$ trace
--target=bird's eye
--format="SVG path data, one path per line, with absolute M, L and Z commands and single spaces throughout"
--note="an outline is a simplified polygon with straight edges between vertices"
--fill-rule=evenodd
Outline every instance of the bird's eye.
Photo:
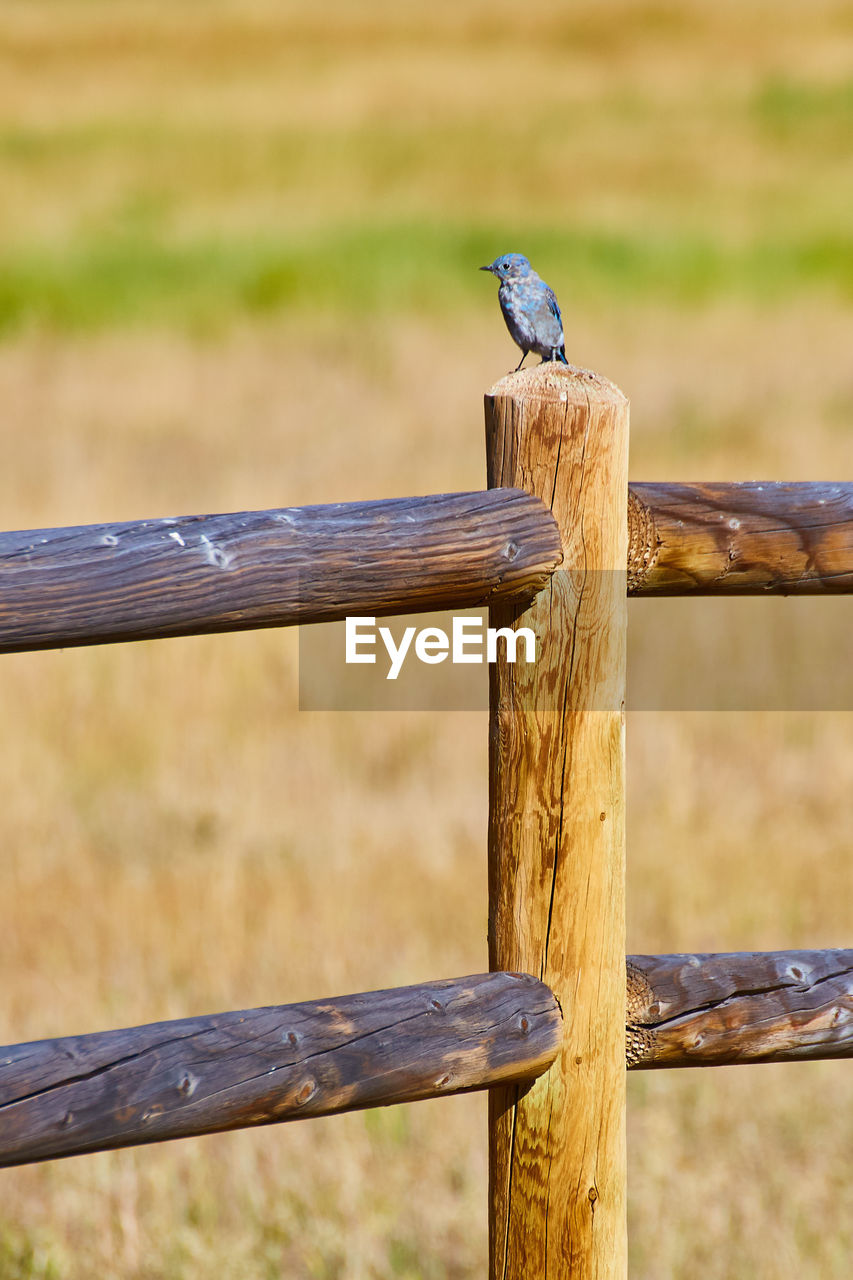
M 506 261 L 502 263 L 502 269 L 505 270 L 509 270 L 510 266 L 510 262 Z

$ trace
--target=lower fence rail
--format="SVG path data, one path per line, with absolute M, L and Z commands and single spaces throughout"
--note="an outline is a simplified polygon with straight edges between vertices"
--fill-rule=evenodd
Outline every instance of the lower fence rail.
M 626 1054 L 629 1068 L 686 1067 L 853 1057 L 853 950 L 797 950 L 789 951 L 628 957 L 627 975 Z
M 556 1000 L 546 985 L 525 974 L 495 973 L 311 1002 L 247 1010 L 0 1048 L 0 1167 L 66 1156 L 452 1094 L 542 1075 L 556 1056 L 562 1039 L 562 1017 Z
M 436 1097 L 534 1079 L 548 1070 L 563 1043 L 563 1015 L 549 987 L 528 974 L 498 972 L 331 999 L 247 1010 L 0 1048 L 0 1166 L 10 1166 L 96 1151 Z M 853 1057 L 853 949 L 627 957 L 626 1065 L 630 1070 Z

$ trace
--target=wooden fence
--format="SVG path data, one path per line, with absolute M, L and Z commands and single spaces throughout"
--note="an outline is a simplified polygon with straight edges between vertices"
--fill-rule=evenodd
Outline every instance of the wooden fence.
M 627 595 L 819 593 L 853 591 L 853 484 L 627 484 L 628 403 L 618 389 L 601 377 L 548 364 L 507 376 L 486 395 L 487 488 L 484 492 L 0 534 L 0 649 L 9 652 L 489 604 L 492 625 L 534 629 L 538 661 L 514 666 L 500 655 L 490 677 L 489 974 L 289 1006 L 257 1009 L 0 1048 L 0 1164 L 7 1165 L 479 1089 L 490 1090 L 490 1262 L 492 1279 L 613 1280 L 626 1274 L 625 1070 L 853 1056 L 853 951 L 626 957 L 624 941 L 624 761 Z

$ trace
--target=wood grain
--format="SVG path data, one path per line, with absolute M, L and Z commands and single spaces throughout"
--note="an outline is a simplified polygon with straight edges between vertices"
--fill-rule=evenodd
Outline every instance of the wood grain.
M 485 397 L 489 485 L 518 485 L 540 496 L 554 512 L 563 540 L 565 563 L 528 609 L 492 606 L 491 626 L 530 627 L 537 637 L 537 661 L 529 666 L 500 661 L 491 672 L 489 866 L 491 968 L 520 968 L 538 975 L 555 991 L 567 1022 L 563 1050 L 549 1073 L 529 1088 L 501 1088 L 490 1093 L 490 1263 L 492 1280 L 615 1280 L 627 1273 L 625 1200 L 624 719 L 626 611 L 628 401 L 604 379 L 548 363 L 508 376 Z
M 323 1001 L 257 1009 L 0 1048 L 0 1164 L 6 1166 L 94 1151 L 458 1093 L 509 1080 L 528 1080 L 547 1069 L 557 1053 L 563 1028 L 559 1007 L 548 988 L 527 974 L 481 975 Z
M 266 511 L 0 534 L 0 653 L 334 620 L 351 615 L 380 615 L 482 605 L 497 597 L 529 598 L 544 585 L 561 556 L 559 536 L 551 515 L 539 500 L 521 492 L 504 490 Z
M 15 1164 L 480 1089 L 511 1080 L 529 1081 L 546 1071 L 558 1053 L 564 1031 L 559 1006 L 549 988 L 527 974 L 497 973 L 322 1001 L 238 1012 L 0 1048 L 0 1166 Z M 853 1057 L 853 950 L 628 956 L 625 1058 L 629 1069 L 638 1070 Z M 516 1119 L 516 1155 L 523 1163 L 548 1156 L 519 1131 Z M 534 1094 L 513 1088 L 512 1100 Z
M 853 483 L 776 483 L 767 482 L 732 484 L 631 484 L 629 502 L 628 590 L 631 595 L 740 594 L 816 594 L 853 591 Z
M 820 951 L 643 956 L 628 956 L 626 1056 L 629 1069 L 688 1067 L 853 1057 L 853 950 L 830 950 Z
M 526 492 L 496 488 L 491 491 L 210 516 L 197 516 L 0 534 L 0 653 L 336 620 L 346 617 L 474 607 L 499 599 L 532 599 L 562 559 L 558 532 L 545 505 Z M 629 546 L 626 556 L 629 596 L 853 592 L 853 484 L 764 484 L 633 484 L 628 497 Z

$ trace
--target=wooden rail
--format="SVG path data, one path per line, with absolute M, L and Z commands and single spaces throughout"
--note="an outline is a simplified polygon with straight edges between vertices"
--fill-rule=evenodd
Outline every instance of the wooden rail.
M 388 616 L 399 613 L 474 607 L 512 599 L 531 600 L 561 561 L 560 539 L 550 510 L 536 498 L 520 490 L 495 488 L 486 491 L 415 498 L 4 533 L 0 534 L 0 653 L 338 620 L 350 615 Z M 629 596 L 853 592 L 853 484 L 633 484 L 628 492 L 628 592 Z
M 627 1063 L 630 1068 L 688 1067 L 853 1057 L 853 950 L 686 955 L 629 956 L 627 968 Z
M 628 588 L 630 595 L 734 594 L 817 594 L 853 591 L 853 483 L 768 483 L 728 484 L 632 484 L 629 497 L 629 527 Z
M 381 615 L 482 605 L 501 597 L 531 598 L 545 583 L 562 556 L 554 518 L 539 500 L 517 489 L 206 516 L 0 534 L 0 653 L 336 620 L 351 615 Z
M 262 1125 L 533 1080 L 552 1065 L 565 1035 L 559 1008 L 549 988 L 527 974 L 499 973 L 335 999 L 244 1011 L 0 1048 L 0 1167 L 223 1130 Z M 853 1057 L 853 950 L 631 956 L 627 957 L 626 1063 L 629 1071 Z
M 453 1094 L 513 1080 L 529 1080 L 547 1070 L 561 1043 L 562 1021 L 556 1000 L 544 984 L 525 974 L 496 973 L 301 1004 L 257 1009 L 0 1048 L 0 1167 L 76 1154 Z
M 0 1048 L 0 1167 L 242 1127 L 250 1127 L 533 1080 L 551 1066 L 565 1037 L 559 1007 L 549 988 L 527 974 L 499 973 L 293 1005 L 256 1009 Z M 853 950 L 627 957 L 626 1063 L 629 1071 L 853 1057 Z

